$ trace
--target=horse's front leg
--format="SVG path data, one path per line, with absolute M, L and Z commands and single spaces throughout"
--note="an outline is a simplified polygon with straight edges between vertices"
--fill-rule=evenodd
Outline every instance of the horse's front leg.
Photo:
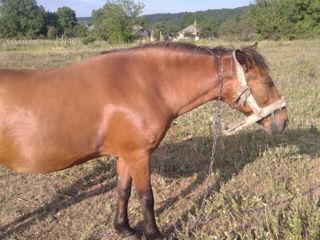
M 142 207 L 144 220 L 144 233 L 147 239 L 152 240 L 162 240 L 163 238 L 156 224 L 154 210 L 154 201 L 152 189 L 150 179 L 150 153 L 144 154 L 132 154 L 128 160 L 126 160 L 127 164 L 128 164 L 130 173 L 132 177 L 135 188 L 136 188 L 139 200 Z
M 130 226 L 128 220 L 127 207 L 128 209 L 128 201 L 130 197 L 131 191 L 132 179 L 130 175 L 128 167 L 122 158 L 118 158 L 117 163 L 117 183 L 118 201 L 116 213 L 114 221 L 114 226 L 117 231 L 122 235 L 123 239 L 135 239 L 134 236 L 135 232 L 134 231 Z

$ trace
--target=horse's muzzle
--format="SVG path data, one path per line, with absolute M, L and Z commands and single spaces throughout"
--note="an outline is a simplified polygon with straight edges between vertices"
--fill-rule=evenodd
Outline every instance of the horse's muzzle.
M 266 132 L 270 135 L 272 135 L 281 134 L 284 130 L 289 125 L 289 121 L 290 120 L 286 119 L 281 121 L 277 120 L 274 120 L 270 122 L 264 127 Z

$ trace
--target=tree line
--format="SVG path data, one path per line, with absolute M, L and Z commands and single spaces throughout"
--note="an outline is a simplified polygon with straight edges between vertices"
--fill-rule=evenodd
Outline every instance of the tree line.
M 85 26 L 80 26 L 77 22 L 75 11 L 68 7 L 61 7 L 55 12 L 46 11 L 42 6 L 38 6 L 36 0 L 0 0 L 0 38 L 30 39 L 43 38 L 53 38 L 64 35 L 70 37 L 77 36 L 81 37 L 86 34 L 86 30 Z
M 166 33 L 170 32 L 174 34 L 178 31 L 197 20 L 200 37 L 205 38 L 213 36 L 229 40 L 241 40 L 245 41 L 254 40 L 263 40 L 267 39 L 276 40 L 283 39 L 290 40 L 297 39 L 316 38 L 320 36 L 320 0 L 256 0 L 250 6 L 241 8 L 233 9 L 210 10 L 193 13 L 165 14 L 157 14 L 146 16 L 146 19 L 154 24 L 155 28 L 159 28 Z
M 96 40 L 105 40 L 111 43 L 131 42 L 139 38 L 139 32 L 134 30 L 134 25 L 152 29 L 158 37 L 160 32 L 164 35 L 175 37 L 181 30 L 197 21 L 197 27 L 201 38 L 217 37 L 234 40 L 273 39 L 293 39 L 318 37 L 320 33 L 320 0 L 257 0 L 248 7 L 234 9 L 210 10 L 193 13 L 165 14 L 157 14 L 146 16 L 141 16 L 144 7 L 143 3 L 132 0 L 107 0 L 103 7 L 92 12 L 92 19 L 90 23 L 93 27 L 89 31 L 86 25 L 78 23 L 75 11 L 68 7 L 61 7 L 55 12 L 46 11 L 42 6 L 38 6 L 36 0 L 0 0 L 0 38 L 25 39 L 47 38 L 51 39 L 62 36 L 83 38 L 86 43 Z
M 282 39 L 287 39 L 310 38 L 319 37 L 320 33 L 320 0 L 256 0 L 255 4 L 251 4 L 243 24 L 252 24 L 254 32 L 258 39 L 271 39 L 275 40 Z

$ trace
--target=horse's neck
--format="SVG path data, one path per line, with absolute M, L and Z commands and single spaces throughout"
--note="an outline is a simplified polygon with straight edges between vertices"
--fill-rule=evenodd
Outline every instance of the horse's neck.
M 173 55 L 171 60 L 165 61 L 168 65 L 165 67 L 170 71 L 165 75 L 163 81 L 166 81 L 165 88 L 163 92 L 168 104 L 172 110 L 174 115 L 177 116 L 181 115 L 211 100 L 218 98 L 219 94 L 219 89 L 220 83 L 218 73 L 220 74 L 220 67 L 217 68 L 216 62 L 214 56 L 210 56 L 187 53 L 184 59 L 182 56 L 175 57 Z M 167 74 L 175 77 L 169 77 L 169 80 Z M 220 57 L 216 58 L 220 61 Z

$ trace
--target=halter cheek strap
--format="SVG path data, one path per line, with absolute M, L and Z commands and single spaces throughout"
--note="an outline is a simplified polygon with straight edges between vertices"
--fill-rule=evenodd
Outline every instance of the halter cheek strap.
M 225 135 L 231 135 L 248 126 L 268 116 L 278 110 L 280 110 L 286 106 L 287 104 L 284 97 L 281 97 L 281 99 L 265 107 L 261 108 L 259 106 L 254 98 L 248 85 L 245 76 L 244 71 L 242 67 L 238 61 L 235 55 L 235 50 L 233 53 L 233 57 L 235 64 L 237 77 L 239 86 L 235 93 L 234 99 L 237 104 L 233 107 L 236 108 L 246 103 L 249 105 L 253 112 L 251 115 L 227 126 L 225 128 L 222 132 Z

